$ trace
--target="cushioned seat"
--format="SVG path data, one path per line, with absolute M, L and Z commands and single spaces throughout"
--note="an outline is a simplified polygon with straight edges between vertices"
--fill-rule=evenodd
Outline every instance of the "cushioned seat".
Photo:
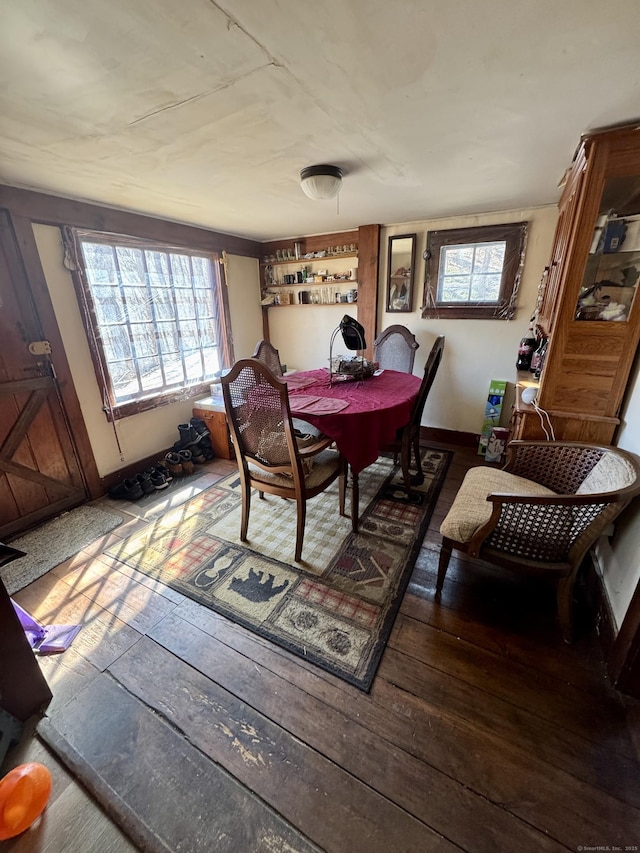
M 616 517 L 640 490 L 640 462 L 636 456 L 616 448 L 571 442 L 517 442 L 509 444 L 507 462 L 503 470 L 487 467 L 474 468 L 468 471 L 450 509 L 441 525 L 442 542 L 436 589 L 438 595 L 443 585 L 451 553 L 454 548 L 492 563 L 525 573 L 549 573 L 558 578 L 558 613 L 565 640 L 572 640 L 572 591 L 578 570 L 585 555 Z
M 542 485 L 502 470 L 496 470 L 480 467 L 472 469 L 467 473 L 452 505 L 440 528 L 441 534 L 460 543 L 468 543 L 482 526 L 490 521 L 493 508 L 493 504 L 487 501 L 487 497 L 493 493 L 533 496 L 556 495 L 554 491 Z

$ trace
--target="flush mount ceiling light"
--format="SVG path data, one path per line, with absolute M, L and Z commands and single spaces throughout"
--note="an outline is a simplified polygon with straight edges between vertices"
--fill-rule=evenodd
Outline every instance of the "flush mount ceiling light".
M 342 170 L 338 167 L 330 165 L 316 165 L 302 169 L 300 173 L 300 181 L 303 192 L 310 198 L 316 200 L 330 199 L 337 195 L 340 189 L 343 174 Z

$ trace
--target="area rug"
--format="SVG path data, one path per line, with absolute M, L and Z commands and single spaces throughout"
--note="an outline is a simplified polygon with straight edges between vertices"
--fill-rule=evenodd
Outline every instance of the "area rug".
M 422 451 L 425 483 L 407 497 L 399 468 L 391 459 L 381 458 L 360 474 L 360 521 L 358 534 L 352 533 L 350 518 L 338 515 L 338 483 L 308 502 L 302 563 L 293 563 L 296 525 L 296 503 L 267 495 L 263 501 L 255 493 L 252 499 L 247 543 L 240 543 L 241 496 L 238 474 L 231 475 L 180 506 L 150 522 L 142 531 L 110 547 L 106 554 L 142 572 L 364 690 L 369 690 L 412 570 L 452 454 L 427 447 Z
M 120 515 L 89 505 L 83 505 L 60 515 L 26 534 L 8 543 L 13 548 L 24 551 L 26 555 L 1 568 L 0 575 L 9 594 L 12 595 L 43 575 L 52 568 L 63 562 L 121 524 L 124 520 Z

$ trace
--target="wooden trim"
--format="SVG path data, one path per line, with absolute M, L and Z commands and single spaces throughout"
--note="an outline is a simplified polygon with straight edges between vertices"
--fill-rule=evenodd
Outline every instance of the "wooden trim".
M 479 443 L 479 434 L 425 426 L 422 426 L 420 430 L 420 441 L 426 443 L 432 442 L 449 444 L 462 447 L 473 447 L 477 448 Z
M 364 353 L 368 359 L 373 360 L 373 345 L 376 335 L 378 288 L 379 247 L 381 226 L 374 224 L 359 227 L 358 232 L 358 300 L 357 304 L 358 320 L 365 329 L 365 338 L 368 345 Z
M 80 468 L 90 497 L 94 499 L 103 494 L 98 471 L 61 335 L 40 259 L 31 222 L 26 218 L 9 211 L 9 218 L 15 234 L 26 276 L 28 280 L 46 340 L 50 342 L 52 349 L 52 362 L 55 367 L 58 387 L 77 454 Z
M 529 222 L 523 222 L 476 226 L 432 231 L 428 233 L 423 301 L 421 312 L 422 318 L 447 319 L 451 318 L 470 319 L 491 319 L 508 320 L 512 318 L 517 306 L 516 299 L 523 267 L 529 227 Z M 506 245 L 499 295 L 497 303 L 449 303 L 438 299 L 437 293 L 441 247 L 467 243 L 478 243 L 497 240 L 505 241 Z
M 109 207 L 16 188 L 0 184 L 0 205 L 9 208 L 14 214 L 38 223 L 59 226 L 70 226 L 118 234 L 123 234 L 211 252 L 223 252 L 257 258 L 261 257 L 261 244 L 252 240 L 215 231 Z
M 627 610 L 621 626 L 610 647 L 607 662 L 607 668 L 612 681 L 616 688 L 640 699 L 640 583 L 638 583 Z

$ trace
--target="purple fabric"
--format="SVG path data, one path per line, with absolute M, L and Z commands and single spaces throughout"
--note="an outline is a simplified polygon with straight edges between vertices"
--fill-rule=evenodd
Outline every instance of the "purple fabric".
M 323 415 L 336 413 L 342 411 L 350 405 L 348 401 L 314 395 L 304 395 L 300 394 L 292 398 L 290 396 L 290 405 L 295 402 L 295 415 L 306 415 L 310 414 Z
M 301 390 L 314 384 L 316 380 L 312 377 L 297 373 L 284 378 L 288 386 L 290 392 L 297 390 Z
M 304 371 L 295 375 L 315 380 L 313 384 L 304 387 L 313 389 L 313 395 L 330 399 L 346 401 L 348 405 L 344 410 L 331 414 L 315 414 L 305 409 L 296 409 L 296 399 L 310 396 L 290 389 L 289 397 L 292 414 L 296 416 L 301 415 L 308 421 L 334 440 L 356 474 L 376 460 L 382 447 L 394 439 L 397 430 L 409 423 L 412 407 L 420 387 L 421 379 L 413 375 L 385 369 L 382 374 L 363 381 L 336 382 L 329 387 L 329 373 L 325 370 Z

